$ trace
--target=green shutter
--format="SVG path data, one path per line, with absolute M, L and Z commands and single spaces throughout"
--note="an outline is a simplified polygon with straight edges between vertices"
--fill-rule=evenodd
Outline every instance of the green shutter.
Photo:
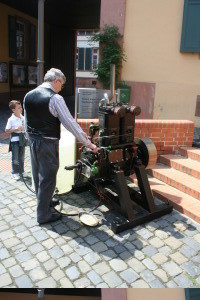
M 78 59 L 78 70 L 84 70 L 84 48 L 79 48 Z
M 36 26 L 32 24 L 30 24 L 30 39 L 29 48 L 30 46 L 29 51 L 29 56 L 30 60 L 34 61 L 35 59 L 36 61 Z
M 85 70 L 91 70 L 91 48 L 86 48 L 85 63 Z
M 16 58 L 16 18 L 12 16 L 8 16 L 8 20 L 9 36 L 9 57 L 14 58 Z
M 189 288 L 185 289 L 185 292 L 186 300 L 199 300 L 200 298 L 200 289 L 198 288 Z
M 182 30 L 181 47 L 181 52 L 200 52 L 200 0 L 185 0 L 183 18 Z

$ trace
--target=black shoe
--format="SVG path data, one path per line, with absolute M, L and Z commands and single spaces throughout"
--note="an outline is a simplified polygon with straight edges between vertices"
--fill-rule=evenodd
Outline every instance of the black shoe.
M 51 200 L 50 205 L 50 207 L 55 207 L 59 205 L 60 203 L 60 201 L 58 200 Z
M 37 222 L 41 225 L 42 224 L 44 224 L 57 221 L 61 219 L 62 217 L 62 215 L 61 214 L 53 213 L 51 217 L 51 218 L 46 221 L 41 222 Z

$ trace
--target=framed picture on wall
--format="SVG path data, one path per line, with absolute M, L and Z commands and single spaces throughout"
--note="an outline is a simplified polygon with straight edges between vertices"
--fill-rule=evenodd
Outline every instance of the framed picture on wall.
M 14 86 L 26 86 L 27 84 L 27 67 L 26 65 L 18 64 L 12 64 L 11 67 L 11 84 Z
M 28 66 L 28 85 L 36 85 L 37 83 L 37 66 Z
M 6 62 L 0 62 L 0 83 L 7 83 L 8 81 L 8 66 Z
M 16 87 L 24 87 L 37 85 L 37 66 L 18 63 L 13 62 L 11 63 L 10 64 L 10 82 L 11 86 Z

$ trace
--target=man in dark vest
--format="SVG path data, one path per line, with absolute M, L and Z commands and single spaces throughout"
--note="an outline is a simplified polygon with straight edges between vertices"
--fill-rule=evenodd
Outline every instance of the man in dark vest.
M 24 108 L 26 127 L 29 137 L 33 178 L 34 182 L 37 199 L 37 221 L 40 224 L 56 221 L 61 217 L 61 215 L 52 211 L 51 207 L 52 199 L 56 184 L 56 177 L 59 166 L 59 150 L 60 128 L 60 123 L 78 139 L 82 143 L 91 149 L 95 153 L 98 151 L 97 146 L 91 143 L 86 134 L 71 115 L 62 96 L 58 95 L 66 81 L 65 75 L 58 69 L 52 68 L 45 74 L 44 83 L 33 90 L 27 93 L 24 99 Z

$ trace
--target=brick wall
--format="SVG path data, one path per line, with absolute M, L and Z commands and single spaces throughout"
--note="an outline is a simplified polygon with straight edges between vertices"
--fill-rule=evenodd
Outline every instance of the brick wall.
M 165 154 L 169 154 L 177 152 L 178 148 L 181 146 L 185 146 L 192 147 L 194 124 L 192 121 L 184 120 L 141 120 L 137 119 L 135 125 L 135 136 L 140 138 L 147 137 L 152 139 L 157 149 L 158 155 Z M 91 122 L 98 124 L 98 119 L 78 119 L 77 121 L 83 129 L 88 135 L 89 132 L 89 127 Z M 77 146 L 80 147 L 80 144 Z
M 192 147 L 193 136 L 194 124 L 192 121 L 184 120 L 136 120 L 135 133 L 135 137 L 148 137 L 152 139 L 158 151 L 158 155 L 163 154 L 168 154 L 176 152 L 180 146 L 185 146 Z
M 125 288 L 118 288 L 120 289 L 112 288 L 102 288 L 101 291 L 102 296 L 102 300 L 126 300 L 127 298 L 127 289 Z

